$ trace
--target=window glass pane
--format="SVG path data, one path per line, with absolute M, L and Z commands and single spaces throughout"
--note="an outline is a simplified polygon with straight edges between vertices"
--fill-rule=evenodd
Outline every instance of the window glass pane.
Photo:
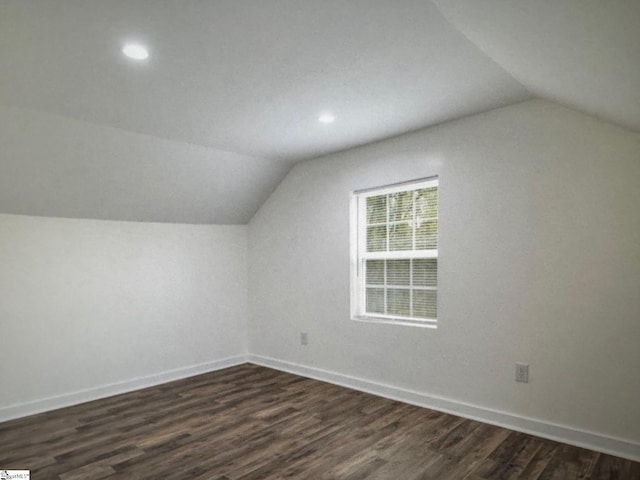
M 369 285 L 384 285 L 384 260 L 366 260 L 366 283 Z
M 410 289 L 399 289 L 391 288 L 387 290 L 387 313 L 391 315 L 398 315 L 407 317 L 411 315 L 410 308 Z
M 410 285 L 410 259 L 403 259 L 401 260 L 387 260 L 387 285 L 401 286 L 406 285 Z
M 387 202 L 387 195 L 377 195 L 379 196 L 367 197 L 367 224 L 387 223 L 387 212 L 386 208 Z
M 384 288 L 366 288 L 366 313 L 377 313 L 384 314 Z
M 407 222 L 413 220 L 413 199 L 414 191 L 406 191 L 390 194 L 389 197 L 389 221 L 394 222 L 403 221 Z
M 367 252 L 383 251 L 387 250 L 387 226 L 374 226 L 367 228 Z
M 416 230 L 416 250 L 437 249 L 437 245 L 438 221 L 427 221 L 418 226 Z
M 409 224 L 404 224 L 389 225 L 389 251 L 413 250 L 413 230 Z
M 416 218 L 420 219 L 433 218 L 437 217 L 438 213 L 438 190 L 436 186 L 431 188 L 426 188 L 418 190 L 415 202 L 416 212 Z
M 433 290 L 412 290 L 413 298 L 413 316 L 423 318 L 437 318 L 437 291 Z
M 438 258 L 418 258 L 427 250 L 438 250 L 438 188 L 436 179 L 429 179 L 422 183 L 407 184 L 405 191 L 399 184 L 355 194 L 358 208 L 365 207 L 365 212 L 360 211 L 357 217 L 357 237 L 361 243 L 357 247 L 357 261 L 361 268 L 353 269 L 352 278 L 358 281 L 355 312 L 365 318 L 380 316 L 436 320 L 437 314 Z
M 437 286 L 437 259 L 413 259 L 413 286 Z

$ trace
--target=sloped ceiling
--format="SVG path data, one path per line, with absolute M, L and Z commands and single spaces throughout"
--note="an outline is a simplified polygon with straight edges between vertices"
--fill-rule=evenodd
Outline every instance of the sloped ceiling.
M 405 0 L 180 0 L 3 0 L 0 4 L 0 142 L 0 213 L 191 223 L 246 223 L 293 163 L 537 96 L 559 101 L 640 131 L 638 35 L 635 28 L 639 2 L 584 0 L 543 1 Z M 136 64 L 121 55 L 122 44 L 129 41 L 145 43 L 150 49 L 150 59 Z M 319 113 L 331 110 L 338 119 L 328 126 L 317 123 Z
M 558 102 L 636 131 L 640 133 L 640 0 L 538 0 L 532 1 L 516 0 L 434 0 L 445 17 L 462 33 L 535 95 Z

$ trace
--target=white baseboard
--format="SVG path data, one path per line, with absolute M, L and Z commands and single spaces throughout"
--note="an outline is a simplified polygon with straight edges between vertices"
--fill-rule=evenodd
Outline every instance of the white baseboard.
M 331 383 L 414 405 L 440 411 L 537 436 L 633 460 L 640 461 L 640 444 L 541 420 L 517 415 L 470 404 L 451 399 L 403 389 L 346 375 L 262 356 L 249 354 L 247 360 L 251 363 Z
M 247 355 L 239 355 L 183 368 L 176 369 L 152 375 L 98 387 L 23 403 L 0 408 L 0 422 L 14 419 L 79 404 L 141 389 L 169 382 L 242 364 L 247 362 Z

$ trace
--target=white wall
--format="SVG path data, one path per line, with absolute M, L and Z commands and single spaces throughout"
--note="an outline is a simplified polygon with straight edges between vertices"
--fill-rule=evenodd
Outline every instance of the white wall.
M 475 405 L 480 412 L 498 411 L 630 441 L 627 454 L 640 458 L 640 384 L 636 373 L 640 363 L 640 152 L 640 136 L 544 101 L 532 101 L 297 165 L 246 227 L 135 223 L 0 215 L 0 419 L 24 414 L 206 370 L 244 359 L 247 349 L 259 361 L 275 359 L 313 374 L 322 371 L 347 376 L 450 401 L 449 405 Z M 349 194 L 352 190 L 433 175 L 440 174 L 440 324 L 437 330 L 349 321 Z M 515 361 L 531 363 L 530 384 L 513 382 Z M 309 332 L 309 346 L 300 346 L 299 332 Z
M 486 412 L 494 410 L 621 439 L 640 445 L 640 345 L 640 136 L 547 102 L 531 101 L 297 165 L 251 221 L 249 235 L 250 351 L 257 356 L 320 369 L 475 406 Z M 349 320 L 349 194 L 353 190 L 434 175 L 440 175 L 439 329 L 357 323 Z M 530 362 L 530 383 L 523 385 L 514 381 L 515 361 Z M 299 332 L 309 332 L 309 346 L 300 346 Z
M 141 377 L 152 383 L 209 369 L 246 352 L 247 284 L 247 226 L 211 226 L 78 220 L 0 215 L 0 347 L 2 354 L 0 365 L 0 417 L 16 416 L 112 393 L 113 389 L 99 390 L 106 385 L 119 384 L 118 390 L 139 387 Z M 85 389 L 92 392 L 79 396 L 74 394 Z M 64 397 L 53 401 L 46 400 L 59 395 Z

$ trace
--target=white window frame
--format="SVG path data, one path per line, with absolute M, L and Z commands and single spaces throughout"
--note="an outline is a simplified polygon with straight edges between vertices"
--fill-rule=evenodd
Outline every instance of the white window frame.
M 351 277 L 351 320 L 379 323 L 385 323 L 433 328 L 437 328 L 437 318 L 421 318 L 397 316 L 377 313 L 376 314 L 366 313 L 366 291 L 365 264 L 366 260 L 379 259 L 383 260 L 404 259 L 438 258 L 438 249 L 377 252 L 366 252 L 366 230 L 367 224 L 366 201 L 368 197 L 394 193 L 417 189 L 439 187 L 439 178 L 434 176 L 391 185 L 358 190 L 351 193 L 350 212 Z M 438 292 L 439 286 L 430 288 Z

